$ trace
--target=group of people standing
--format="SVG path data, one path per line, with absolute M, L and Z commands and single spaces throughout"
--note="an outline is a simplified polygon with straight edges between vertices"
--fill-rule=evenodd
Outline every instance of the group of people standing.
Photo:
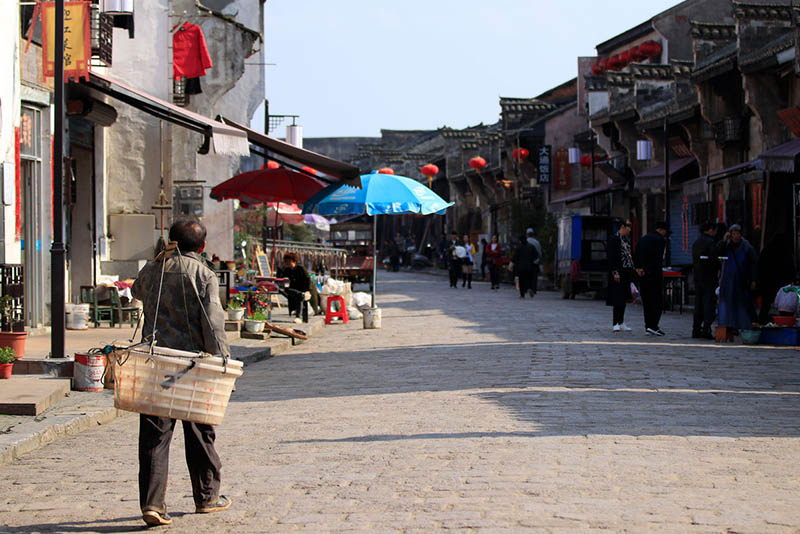
M 516 279 L 520 294 L 520 298 L 524 299 L 526 295 L 534 296 L 537 292 L 539 269 L 542 256 L 541 244 L 534 236 L 533 228 L 528 228 L 525 235 L 521 236 L 519 244 L 514 250 L 510 266 Z M 451 289 L 458 287 L 458 281 L 461 280 L 461 286 L 471 289 L 473 272 L 479 250 L 471 243 L 468 235 L 464 235 L 462 239 L 453 231 L 447 244 L 447 258 Z M 500 273 L 504 264 L 503 255 L 503 248 L 499 242 L 497 234 L 493 234 L 488 242 L 484 239 L 481 240 L 480 255 L 480 266 L 481 278 L 484 278 L 488 267 L 491 289 L 496 291 L 500 286 Z
M 719 229 L 717 223 L 706 223 L 701 228 L 701 235 L 694 243 L 692 249 L 696 296 L 692 334 L 693 338 L 715 339 L 710 328 L 716 318 L 718 325 L 738 330 L 748 329 L 758 321 L 753 294 L 757 284 L 758 254 L 743 236 L 741 227 L 737 224 L 730 225 L 721 239 L 716 239 Z M 613 307 L 612 328 L 614 332 L 630 331 L 624 320 L 626 304 L 632 300 L 632 293 L 638 290 L 643 305 L 645 330 L 648 335 L 661 336 L 666 335 L 659 325 L 664 305 L 663 265 L 669 229 L 667 223 L 662 221 L 655 224 L 654 230 L 641 238 L 634 253 L 630 242 L 631 222 L 626 220 L 618 223 L 617 231 L 610 237 L 608 246 L 609 274 L 609 286 L 607 304 Z M 776 293 L 765 288 L 763 295 L 762 311 L 768 310 L 771 303 L 768 293 Z

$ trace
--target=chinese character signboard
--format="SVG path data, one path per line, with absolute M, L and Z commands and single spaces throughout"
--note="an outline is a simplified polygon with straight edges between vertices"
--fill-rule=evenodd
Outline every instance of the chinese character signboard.
M 89 63 L 91 57 L 90 20 L 90 1 L 66 1 L 64 9 L 64 80 L 66 83 L 71 78 L 78 80 L 83 77 L 88 79 Z M 42 2 L 43 31 L 43 77 L 53 77 L 55 73 L 55 19 L 56 11 L 54 2 Z
M 569 162 L 568 148 L 561 147 L 556 151 L 554 168 L 555 174 L 555 179 L 554 188 L 561 190 L 568 190 L 572 188 L 571 173 L 571 166 Z
M 552 167 L 551 158 L 552 147 L 549 145 L 544 145 L 538 148 L 538 184 L 549 184 L 551 180 L 551 172 Z

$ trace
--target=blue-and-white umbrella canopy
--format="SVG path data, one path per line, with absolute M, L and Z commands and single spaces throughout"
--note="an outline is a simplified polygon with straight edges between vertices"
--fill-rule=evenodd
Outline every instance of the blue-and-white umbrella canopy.
M 444 200 L 422 183 L 404 176 L 376 173 L 361 175 L 361 189 L 339 183 L 329 185 L 314 195 L 303 204 L 303 213 L 317 213 L 321 215 L 336 216 L 365 213 L 372 216 L 383 214 L 419 214 L 426 215 L 443 212 L 454 203 Z M 372 306 L 375 307 L 375 297 L 377 258 L 373 258 Z M 373 221 L 373 250 L 375 250 L 376 230 L 376 216 Z
M 366 214 L 370 215 L 383 214 L 406 214 L 413 213 L 426 215 L 441 212 L 454 204 L 444 200 L 423 184 L 410 178 L 396 175 L 374 173 L 361 176 L 362 188 L 357 188 L 339 183 L 331 184 L 317 193 L 304 203 L 303 213 L 316 213 L 324 215 Z

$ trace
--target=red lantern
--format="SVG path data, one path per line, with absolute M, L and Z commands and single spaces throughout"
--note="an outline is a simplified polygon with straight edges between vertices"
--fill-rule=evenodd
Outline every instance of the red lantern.
M 519 161 L 523 159 L 528 159 L 526 158 L 530 155 L 529 150 L 528 150 L 524 148 L 520 148 L 512 150 L 512 156 L 515 160 Z
M 267 162 L 267 168 L 270 169 L 277 169 L 281 166 L 280 165 L 278 162 L 271 160 Z
M 378 173 L 383 174 L 394 175 L 395 173 L 393 169 L 388 167 L 385 167 L 378 170 Z
M 301 171 L 311 174 L 316 175 L 318 171 L 308 166 L 305 166 L 301 168 Z
M 640 46 L 635 46 L 630 49 L 630 50 L 632 58 L 634 61 L 641 61 L 647 58 L 649 56 L 642 51 Z
M 590 167 L 592 163 L 592 159 L 591 156 L 587 155 L 582 155 L 584 156 L 581 156 L 579 161 L 581 166 L 586 167 Z
M 592 66 L 591 71 L 593 75 L 601 75 L 606 70 L 607 66 L 607 58 L 599 58 L 596 63 Z
M 648 57 L 652 57 L 660 55 L 662 51 L 662 45 L 656 41 L 652 40 L 648 40 L 641 44 L 639 47 L 642 53 Z
M 469 159 L 469 166 L 478 171 L 483 168 L 488 164 L 485 159 L 479 156 Z
M 625 65 L 629 64 L 632 60 L 632 53 L 629 49 L 620 53 L 619 56 Z
M 425 164 L 420 170 L 421 173 L 426 176 L 430 179 L 436 174 L 438 174 L 439 170 L 438 166 L 431 164 Z

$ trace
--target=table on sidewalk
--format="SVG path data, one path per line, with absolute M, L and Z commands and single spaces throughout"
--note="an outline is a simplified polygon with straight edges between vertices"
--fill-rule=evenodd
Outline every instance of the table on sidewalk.
M 663 277 L 664 305 L 664 310 L 674 311 L 676 297 L 680 313 L 682 314 L 684 301 L 686 293 L 687 279 L 688 277 L 679 270 L 663 270 Z

